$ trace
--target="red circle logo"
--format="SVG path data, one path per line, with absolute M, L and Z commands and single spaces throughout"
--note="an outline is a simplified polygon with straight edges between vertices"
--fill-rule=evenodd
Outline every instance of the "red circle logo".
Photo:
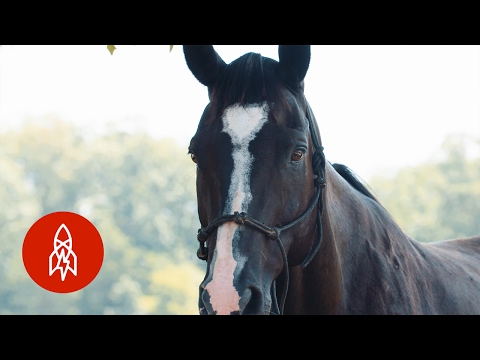
M 99 272 L 103 262 L 104 252 L 103 244 L 100 234 L 92 223 L 80 215 L 70 212 L 54 212 L 42 217 L 34 223 L 28 231 L 23 242 L 22 255 L 25 268 L 32 280 L 44 289 L 58 293 L 68 293 L 78 291 L 92 282 Z

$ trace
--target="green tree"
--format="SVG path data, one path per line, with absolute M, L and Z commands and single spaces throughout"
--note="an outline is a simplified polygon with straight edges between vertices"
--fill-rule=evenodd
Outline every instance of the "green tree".
M 480 158 L 469 159 L 467 155 L 467 146 L 473 145 L 467 136 L 452 135 L 445 140 L 440 153 L 441 160 L 403 169 L 398 172 L 394 178 L 389 179 L 378 176 L 372 178 L 370 185 L 384 206 L 392 215 L 406 233 L 417 240 L 425 242 L 480 235 L 480 170 Z
M 171 141 L 158 141 L 145 134 L 127 134 L 114 130 L 107 135 L 91 139 L 74 126 L 55 119 L 29 122 L 20 129 L 0 135 L 0 201 L 3 205 L 0 210 L 0 314 L 160 314 L 197 313 L 198 286 L 204 273 L 201 262 L 196 257 L 198 219 L 196 211 L 195 182 L 195 168 L 185 150 Z M 23 266 L 21 251 L 23 239 L 30 226 L 42 216 L 55 211 L 72 211 L 84 215 L 96 226 L 102 236 L 105 249 L 105 259 L 101 270 L 96 279 L 86 288 L 72 294 L 55 294 L 42 289 L 30 279 Z

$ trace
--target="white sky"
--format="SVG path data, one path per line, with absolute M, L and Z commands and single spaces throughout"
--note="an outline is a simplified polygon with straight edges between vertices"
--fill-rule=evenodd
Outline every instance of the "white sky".
M 312 47 L 312 60 L 305 81 L 305 93 L 318 121 L 327 160 L 346 164 L 367 181 L 375 173 L 389 174 L 394 170 L 434 158 L 447 134 L 464 133 L 480 139 L 480 46 L 316 46 Z M 0 46 L 0 132 L 22 124 L 25 119 L 52 115 L 84 127 L 93 132 L 105 131 L 108 123 L 114 123 L 124 130 L 145 130 L 157 138 L 173 136 L 186 149 L 179 156 L 186 156 L 187 144 L 195 132 L 199 119 L 208 100 L 206 88 L 197 82 L 186 66 L 181 45 L 176 45 L 170 54 L 168 45 L 140 46 L 118 46 L 112 57 L 105 46 Z M 214 47 L 227 64 L 250 50 L 278 60 L 277 45 L 219 45 Z M 480 156 L 480 150 L 478 146 L 472 150 L 474 156 Z

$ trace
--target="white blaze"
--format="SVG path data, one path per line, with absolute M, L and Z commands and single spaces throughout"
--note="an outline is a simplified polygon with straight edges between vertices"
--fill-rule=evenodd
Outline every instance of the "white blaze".
M 233 147 L 232 156 L 234 164 L 224 214 L 232 214 L 236 211 L 241 212 L 247 212 L 248 205 L 252 198 L 250 187 L 250 177 L 253 158 L 248 149 L 250 143 L 263 126 L 267 122 L 268 110 L 266 103 L 256 106 L 244 107 L 237 105 L 230 106 L 225 111 L 222 118 L 223 124 L 223 131 L 230 135 Z M 233 240 L 238 224 L 231 222 L 219 226 L 217 233 L 217 242 L 212 263 L 213 268 L 212 279 L 205 288 L 210 296 L 210 302 L 216 314 L 228 314 L 233 311 L 238 311 L 240 297 L 233 284 L 235 268 L 244 266 L 242 262 L 237 263 L 233 256 Z

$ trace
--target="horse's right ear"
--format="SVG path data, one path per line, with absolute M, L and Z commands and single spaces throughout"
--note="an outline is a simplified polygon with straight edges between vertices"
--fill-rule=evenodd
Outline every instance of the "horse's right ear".
M 280 69 L 281 69 L 284 80 L 294 85 L 300 84 L 304 79 L 308 70 L 311 56 L 310 45 L 279 45 L 278 49 Z
M 226 64 L 216 52 L 212 45 L 184 45 L 183 49 L 187 65 L 199 82 L 208 87 L 210 87 L 214 85 L 220 74 L 226 66 Z

